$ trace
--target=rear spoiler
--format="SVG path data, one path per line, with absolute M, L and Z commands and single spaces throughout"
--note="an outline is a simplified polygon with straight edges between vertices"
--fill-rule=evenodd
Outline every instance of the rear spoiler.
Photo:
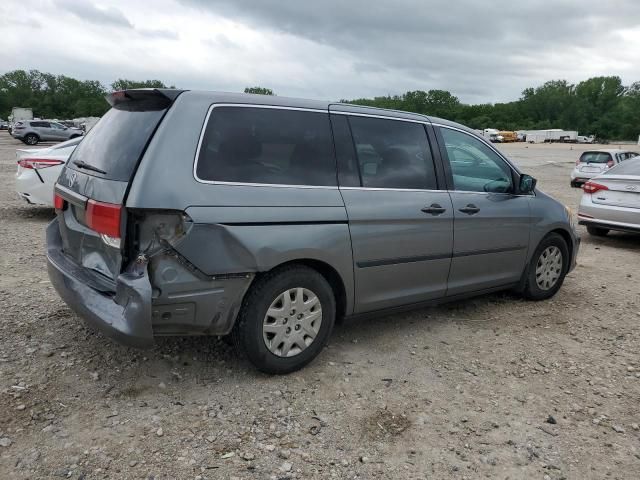
M 107 94 L 105 98 L 112 107 L 123 110 L 135 111 L 158 110 L 162 110 L 168 108 L 178 96 L 186 90 L 170 89 L 143 88 L 141 89 L 132 89 L 117 91 Z

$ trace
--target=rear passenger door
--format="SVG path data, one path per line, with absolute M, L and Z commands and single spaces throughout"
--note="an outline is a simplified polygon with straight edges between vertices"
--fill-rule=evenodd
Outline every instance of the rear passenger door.
M 67 135 L 65 129 L 65 127 L 61 124 L 55 122 L 51 122 L 50 125 L 50 130 L 49 130 L 53 140 L 57 140 L 61 141 L 67 139 Z
M 498 287 L 517 282 L 523 273 L 529 246 L 530 223 L 529 196 L 514 195 L 517 175 L 508 163 L 483 141 L 461 130 L 441 126 L 436 128 L 445 166 L 447 170 L 450 193 L 454 212 L 454 243 L 447 295 L 454 295 Z
M 355 287 L 355 312 L 359 313 L 423 301 L 444 296 L 451 259 L 453 236 L 453 217 L 452 206 L 448 193 L 439 188 L 433 156 L 424 124 L 419 122 L 341 113 L 331 115 L 338 162 L 338 174 L 340 189 L 347 210 L 353 251 Z

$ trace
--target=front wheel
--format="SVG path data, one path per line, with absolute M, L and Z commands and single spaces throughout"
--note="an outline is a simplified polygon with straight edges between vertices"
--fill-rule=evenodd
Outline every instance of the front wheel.
M 294 265 L 272 271 L 259 277 L 252 286 L 245 299 L 232 334 L 234 343 L 239 354 L 245 356 L 257 369 L 266 373 L 279 374 L 289 373 L 304 367 L 318 355 L 328 340 L 334 324 L 336 312 L 335 299 L 331 287 L 322 275 L 309 267 Z
M 24 138 L 24 143 L 26 143 L 28 145 L 37 145 L 39 141 L 39 139 L 37 135 L 30 133 L 31 134 L 27 134 Z
M 568 269 L 570 259 L 568 247 L 563 237 L 555 233 L 551 233 L 541 241 L 533 255 L 528 268 L 526 281 L 523 291 L 523 295 L 530 300 L 542 300 L 550 298 L 555 295 L 562 285 Z

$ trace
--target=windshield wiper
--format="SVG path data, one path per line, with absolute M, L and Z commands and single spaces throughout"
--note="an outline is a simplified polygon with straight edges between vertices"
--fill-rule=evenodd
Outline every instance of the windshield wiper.
M 106 175 L 107 173 L 106 171 L 99 169 L 99 168 L 87 163 L 82 160 L 74 160 L 73 163 L 80 168 L 86 169 L 89 170 Z

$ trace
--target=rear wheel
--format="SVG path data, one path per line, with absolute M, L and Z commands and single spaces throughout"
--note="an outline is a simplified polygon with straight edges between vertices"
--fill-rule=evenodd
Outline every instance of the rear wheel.
M 523 295 L 530 300 L 542 300 L 550 298 L 555 295 L 562 285 L 568 269 L 570 259 L 567 245 L 563 237 L 555 233 L 551 233 L 544 238 L 538 246 L 533 256 L 529 265 L 525 285 L 523 291 Z
M 34 145 L 38 144 L 39 140 L 39 138 L 36 134 L 30 133 L 24 137 L 24 142 L 28 145 Z
M 591 226 L 587 226 L 587 232 L 591 235 L 599 237 L 603 237 L 607 235 L 609 233 L 609 229 Z
M 323 276 L 313 269 L 302 266 L 289 266 L 268 273 L 258 278 L 250 290 L 245 299 L 232 334 L 235 346 L 239 353 L 244 356 L 258 369 L 266 373 L 281 374 L 287 373 L 300 369 L 314 359 L 326 344 L 334 325 L 336 308 L 332 289 Z

